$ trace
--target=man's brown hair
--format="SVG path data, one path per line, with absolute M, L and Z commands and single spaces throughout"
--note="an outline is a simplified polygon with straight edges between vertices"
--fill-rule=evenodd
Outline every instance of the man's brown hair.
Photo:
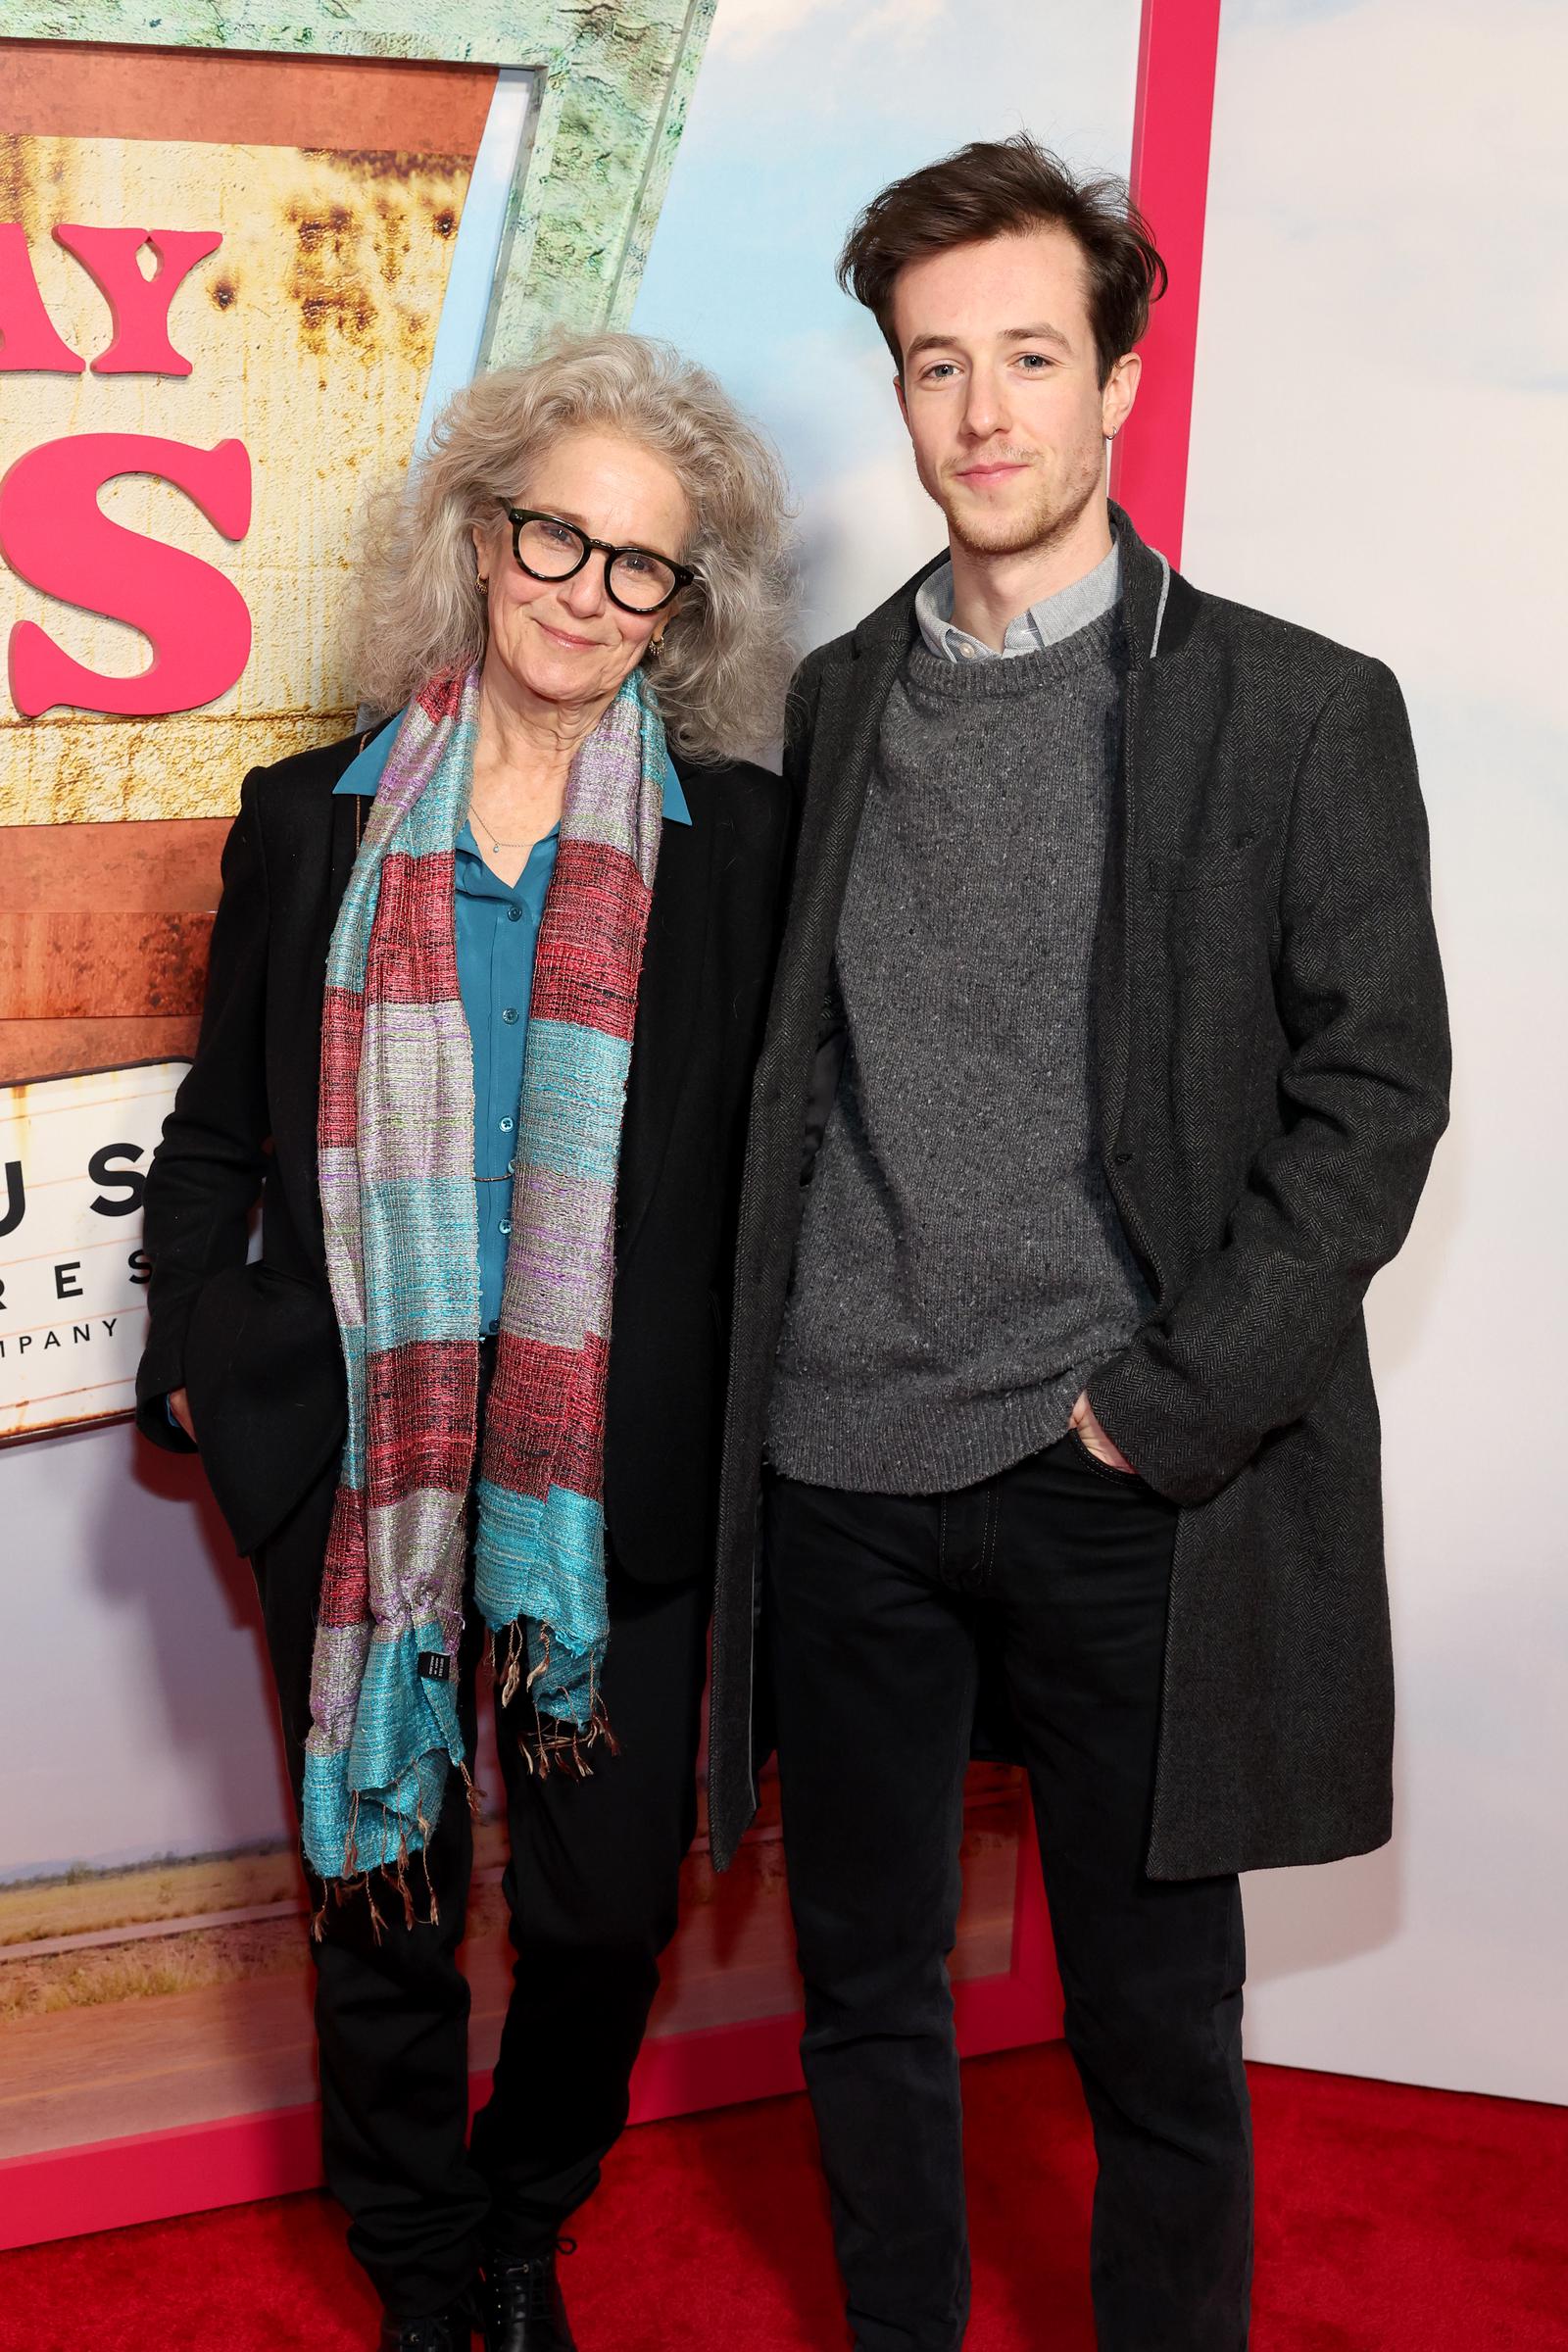
M 1084 258 L 1100 382 L 1103 386 L 1116 361 L 1135 346 L 1147 329 L 1151 303 L 1164 292 L 1169 276 L 1149 228 L 1122 181 L 1108 175 L 1082 180 L 1058 158 L 1022 131 L 1001 141 L 975 142 L 888 185 L 863 209 L 847 238 L 836 271 L 842 287 L 874 313 L 902 377 L 903 361 L 892 323 L 893 291 L 898 274 L 909 262 L 967 243 L 1057 226 L 1075 238 Z

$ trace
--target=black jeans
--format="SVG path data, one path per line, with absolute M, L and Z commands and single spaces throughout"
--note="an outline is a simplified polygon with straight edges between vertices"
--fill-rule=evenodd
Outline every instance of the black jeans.
M 626 2123 L 629 2079 L 659 1980 L 658 1958 L 676 1929 L 679 1867 L 696 1830 L 696 1769 L 710 1596 L 706 1585 L 642 1586 L 612 1566 L 605 1697 L 621 1755 L 598 1751 L 591 1779 L 532 1775 L 518 1745 L 533 1711 L 522 1696 L 497 1721 L 512 1856 L 504 1880 L 516 1961 L 492 2095 L 467 2135 L 469 1988 L 458 1966 L 471 1869 L 471 1825 L 460 1787 L 450 1786 L 427 1856 L 440 1921 L 407 1928 L 395 1897 L 379 1902 L 387 1927 L 377 1941 L 363 1898 L 330 1905 L 314 1954 L 326 2183 L 350 2215 L 349 2243 L 391 2312 L 406 2320 L 440 2311 L 467 2286 L 487 2239 L 525 2254 L 549 2242 L 597 2183 L 601 2162 Z M 254 1562 L 297 1804 L 309 1712 L 309 1661 L 335 1472 L 322 1479 Z M 472 1752 L 477 1631 L 466 1637 L 459 1713 Z
M 768 1489 L 766 1543 L 785 1846 L 808 2013 L 803 2057 L 817 2123 L 851 2321 L 860 2352 L 953 2352 L 964 2339 L 969 2290 L 958 2072 L 946 1960 L 956 1936 L 963 1791 L 982 1642 L 999 1646 L 1030 1779 L 1072 2051 L 1092 2117 L 1099 2162 L 1092 2240 L 1093 2291 L 1102 2352 L 1238 2352 L 1247 2342 L 1250 2262 L 1250 2137 L 1240 2039 L 1245 1949 L 1237 1880 L 1153 1883 L 1145 1869 L 1176 1512 L 1140 1481 L 1097 1463 L 1072 1436 L 974 1488 L 934 1497 L 846 1493 L 776 1478 Z

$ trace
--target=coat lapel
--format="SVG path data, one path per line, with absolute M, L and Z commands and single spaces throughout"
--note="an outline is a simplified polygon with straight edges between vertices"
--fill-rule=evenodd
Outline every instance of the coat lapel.
M 916 580 L 907 584 L 827 658 L 812 732 L 791 906 L 764 1054 L 815 1030 L 831 962 L 886 702 L 909 644 Z
M 1117 1142 L 1125 1103 L 1129 1054 L 1131 962 L 1131 917 L 1136 797 L 1142 766 L 1144 672 L 1136 661 L 1129 668 L 1124 699 L 1120 758 L 1106 836 L 1105 871 L 1095 947 L 1092 997 L 1093 1034 L 1102 1158 L 1119 1206 Z
M 1138 896 L 1138 846 L 1143 830 L 1140 806 L 1159 781 L 1158 736 L 1169 662 L 1179 651 L 1191 621 L 1193 592 L 1162 556 L 1142 542 L 1122 509 L 1110 509 L 1122 556 L 1124 608 L 1129 655 L 1119 762 L 1107 831 L 1105 877 L 1094 959 L 1092 1018 L 1102 1158 L 1114 1200 L 1133 1239 L 1141 1226 L 1123 1170 L 1127 1164 L 1119 1144 L 1126 1104 L 1131 1042 L 1133 947 Z M 1152 1279 L 1158 1270 L 1145 1263 Z
M 691 824 L 666 823 L 662 828 L 644 951 L 622 1138 L 617 1209 L 617 1264 L 628 1258 L 652 1199 L 673 1123 L 701 996 L 707 955 L 714 826 L 705 821 L 706 806 L 694 801 Z

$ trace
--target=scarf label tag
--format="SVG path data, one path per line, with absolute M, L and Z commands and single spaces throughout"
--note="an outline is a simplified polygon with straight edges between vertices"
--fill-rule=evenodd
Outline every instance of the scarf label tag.
M 453 1659 L 445 1653 L 433 1652 L 420 1652 L 417 1658 L 417 1672 L 420 1678 L 431 1682 L 444 1683 L 450 1681 L 453 1668 Z

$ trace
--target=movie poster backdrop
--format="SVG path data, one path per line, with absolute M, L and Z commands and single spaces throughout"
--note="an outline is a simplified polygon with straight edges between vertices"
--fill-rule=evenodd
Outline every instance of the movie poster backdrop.
M 482 366 L 524 354 L 551 322 L 627 323 L 712 9 L 653 0 L 615 11 L 470 6 L 444 15 L 383 0 L 367 34 L 327 6 L 254 4 L 241 49 L 170 9 L 126 41 L 133 13 L 77 3 L 72 19 L 116 40 L 0 39 L 0 1442 L 30 1443 L 126 1415 L 144 1332 L 147 1262 L 139 1241 L 144 1173 L 195 1039 L 222 846 L 246 770 L 349 730 L 356 714 L 344 645 L 357 529 L 368 492 L 406 470 L 443 398 Z M 277 1836 L 225 1851 L 167 1851 L 103 1836 L 84 1784 L 79 1815 L 60 1814 L 67 1849 L 0 1855 L 0 2007 L 15 2083 L 0 2103 L 1 2243 L 141 2217 L 315 2178 L 314 2063 L 299 1867 L 280 1805 Z M 771 1789 L 740 1867 L 716 1882 L 700 1838 L 636 2095 L 641 2114 L 782 2087 L 792 2078 L 797 1989 Z M 1054 2022 L 1037 1909 L 1014 1917 L 1024 1812 L 1014 1774 L 989 1767 L 970 1789 L 964 1920 L 955 1965 L 972 2041 L 1019 2039 Z M 493 1814 L 479 1825 L 468 1946 L 475 2066 L 492 2056 L 510 1980 L 502 1892 L 503 1830 Z M 198 1504 L 197 1483 L 161 1455 L 155 1469 Z M 201 1666 L 165 1656 L 171 1689 Z

